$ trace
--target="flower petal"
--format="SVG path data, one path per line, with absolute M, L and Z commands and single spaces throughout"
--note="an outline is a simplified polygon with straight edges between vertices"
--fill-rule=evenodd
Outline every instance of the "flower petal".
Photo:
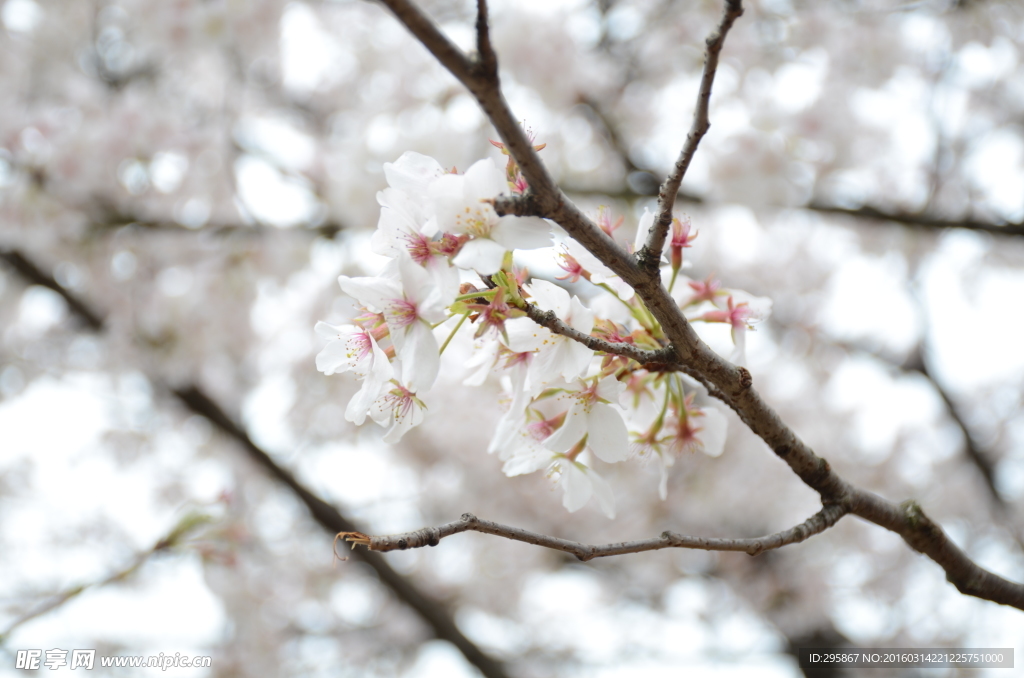
M 699 419 L 700 428 L 699 437 L 702 443 L 703 452 L 712 457 L 719 457 L 723 452 L 726 439 L 728 426 L 726 417 L 719 409 L 713 406 L 702 408 L 703 417 Z
M 561 484 L 564 490 L 563 505 L 569 512 L 575 512 L 584 506 L 589 500 L 593 491 L 592 483 L 582 465 L 567 459 L 563 459 L 558 462 L 561 473 Z
M 562 426 L 544 441 L 544 446 L 553 451 L 563 453 L 567 452 L 579 442 L 587 432 L 587 415 L 584 405 L 577 400 L 569 409 L 564 422 Z
M 593 492 L 603 513 L 610 519 L 614 519 L 616 514 L 615 502 L 614 495 L 610 486 L 604 478 L 599 475 L 592 469 L 588 468 L 586 472 L 592 486 Z
M 588 445 L 597 457 L 608 463 L 614 463 L 626 460 L 629 455 L 628 432 L 621 415 L 615 408 L 603 403 L 594 403 L 588 416 Z

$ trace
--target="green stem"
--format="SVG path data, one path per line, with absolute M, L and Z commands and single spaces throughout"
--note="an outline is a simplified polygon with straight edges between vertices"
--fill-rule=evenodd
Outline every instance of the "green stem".
M 446 348 L 459 329 L 471 313 L 465 313 L 460 319 L 454 328 L 448 336 L 442 345 L 439 350 L 439 355 L 443 354 Z
M 491 299 L 496 293 L 498 289 L 491 289 L 487 290 L 482 290 L 457 296 L 455 299 L 456 302 L 471 299 L 480 298 Z
M 671 294 L 679 272 L 680 268 L 673 268 L 671 277 L 670 282 L 668 286 L 668 292 Z

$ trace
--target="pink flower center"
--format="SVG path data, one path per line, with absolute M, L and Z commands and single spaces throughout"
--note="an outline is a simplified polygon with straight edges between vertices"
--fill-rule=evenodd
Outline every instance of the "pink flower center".
M 415 303 L 405 299 L 393 299 L 389 308 L 389 324 L 393 325 L 397 328 L 405 327 L 414 323 L 419 319 L 418 309 Z

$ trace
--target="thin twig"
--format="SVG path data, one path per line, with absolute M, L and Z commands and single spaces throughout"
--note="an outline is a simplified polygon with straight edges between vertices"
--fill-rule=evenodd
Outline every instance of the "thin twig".
M 651 350 L 644 349 L 633 344 L 622 342 L 612 342 L 578 331 L 557 317 L 554 312 L 542 310 L 534 304 L 527 303 L 523 307 L 527 315 L 531 320 L 555 333 L 572 339 L 586 346 L 592 350 L 630 358 L 641 364 L 656 363 L 662 364 L 671 361 L 674 356 L 673 349 Z
M 490 40 L 489 29 L 488 8 L 486 0 L 477 0 L 478 12 L 476 25 L 477 39 L 477 63 L 480 69 L 480 75 L 497 80 L 498 76 L 497 67 L 497 57 L 494 51 Z
M 660 188 L 656 216 L 645 245 L 637 254 L 638 261 L 643 269 L 657 270 L 672 219 L 672 214 L 676 197 L 684 177 L 701 140 L 710 127 L 708 111 L 713 84 L 725 38 L 733 24 L 743 13 L 742 0 L 726 0 L 721 20 L 715 32 L 707 38 L 704 67 L 691 127 L 679 156 L 673 168 Z
M 969 219 L 944 219 L 924 214 L 914 214 L 883 210 L 868 205 L 857 208 L 846 208 L 814 202 L 806 206 L 806 209 L 820 213 L 841 215 L 876 223 L 892 222 L 906 226 L 927 229 L 948 229 L 952 228 L 979 231 L 996 235 L 1013 236 L 1024 236 L 1024 222 L 1000 224 Z
M 830 504 L 804 522 L 787 530 L 757 538 L 729 539 L 686 536 L 666 531 L 656 538 L 598 545 L 591 545 L 542 534 L 481 519 L 469 513 L 463 514 L 460 520 L 435 527 L 430 527 L 407 533 L 379 536 L 369 536 L 362 533 L 342 532 L 338 537 L 355 545 L 363 545 L 373 551 L 383 552 L 437 545 L 442 538 L 468 531 L 476 531 L 572 554 L 583 562 L 596 558 L 672 548 L 745 552 L 752 556 L 790 544 L 799 543 L 833 526 L 848 510 L 840 505 Z

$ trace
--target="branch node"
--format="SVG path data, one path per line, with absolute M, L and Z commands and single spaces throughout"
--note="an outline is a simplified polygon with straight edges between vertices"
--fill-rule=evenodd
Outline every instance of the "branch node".
M 739 375 L 739 379 L 740 393 L 749 390 L 752 386 L 752 376 L 748 370 L 744 367 L 738 367 Z

